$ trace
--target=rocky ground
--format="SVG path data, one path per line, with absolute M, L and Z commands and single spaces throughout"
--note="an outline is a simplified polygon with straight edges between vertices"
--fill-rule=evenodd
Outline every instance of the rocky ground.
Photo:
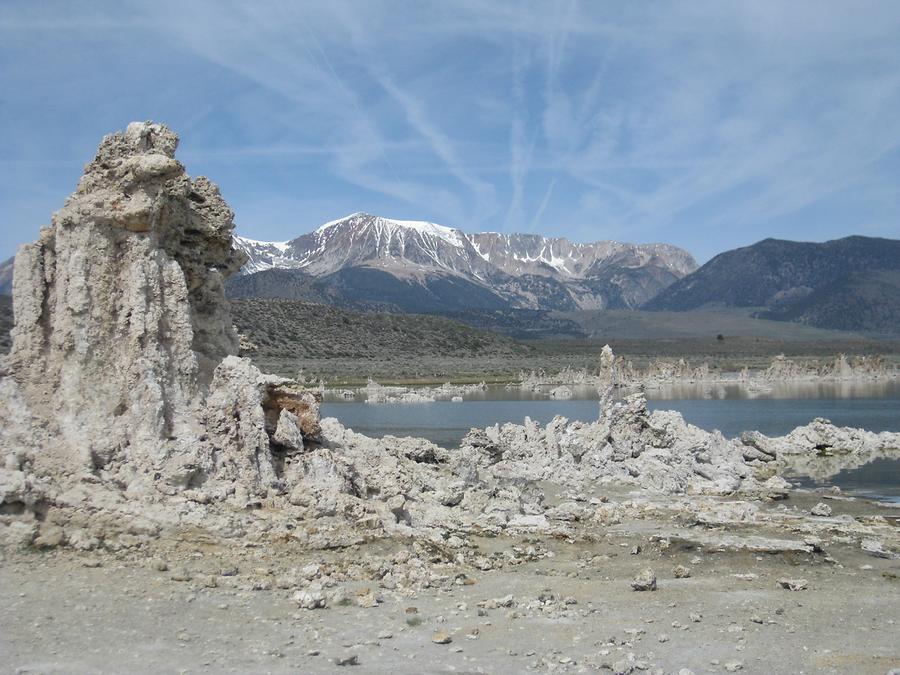
M 771 540 L 799 542 L 798 535 L 779 527 L 730 528 L 731 541 L 755 542 L 758 551 L 731 550 L 727 544 L 700 545 L 694 531 L 715 537 L 718 527 L 679 524 L 679 514 L 659 518 L 659 512 L 626 508 L 622 521 L 600 527 L 586 524 L 557 536 L 471 537 L 443 548 L 403 539 L 380 540 L 330 551 L 305 551 L 289 544 L 223 546 L 189 534 L 115 552 L 6 551 L 0 565 L 0 648 L 3 672 L 338 672 L 355 665 L 360 672 L 432 673 L 471 672 L 760 673 L 803 672 L 883 674 L 900 665 L 900 564 L 834 541 L 819 551 L 777 551 Z M 826 499 L 836 513 L 860 519 L 889 516 L 893 512 L 866 501 Z M 821 496 L 797 493 L 768 509 L 803 519 Z M 632 580 L 647 568 L 656 574 L 656 591 L 633 591 Z M 627 504 L 634 495 L 613 494 L 611 503 Z M 804 589 L 793 591 L 782 587 L 789 579 Z

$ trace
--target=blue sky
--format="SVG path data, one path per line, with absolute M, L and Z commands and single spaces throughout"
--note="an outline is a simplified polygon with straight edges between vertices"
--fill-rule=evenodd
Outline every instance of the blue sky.
M 665 241 L 685 247 L 702 261 L 723 250 L 771 237 L 818 241 L 853 234 L 900 238 L 900 3 L 863 1 L 507 2 L 502 0 L 269 2 L 177 0 L 94 2 L 6 0 L 0 5 L 0 259 L 7 258 L 60 208 L 103 135 L 136 120 L 164 121 L 182 136 L 179 157 L 192 175 L 209 175 L 235 209 L 238 233 L 257 239 L 288 239 L 334 218 L 359 210 L 396 218 L 429 220 L 471 231 L 538 232 L 577 240 Z

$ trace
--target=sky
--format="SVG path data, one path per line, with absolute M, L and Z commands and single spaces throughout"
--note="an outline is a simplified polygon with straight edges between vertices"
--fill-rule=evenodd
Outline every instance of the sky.
M 667 242 L 684 247 L 702 263 L 717 253 L 769 237 L 816 241 L 856 234 L 900 239 L 900 2 L 846 1 L 530 2 L 497 0 L 283 2 L 176 0 L 94 2 L 5 0 L 0 5 L 0 261 L 14 254 L 18 245 L 33 239 L 71 192 L 102 136 L 137 120 L 163 121 L 182 137 L 178 155 L 190 174 L 210 176 L 236 212 L 237 233 L 255 239 L 284 241 L 351 212 L 363 211 L 398 219 L 427 220 L 469 231 L 531 232 L 583 241 Z

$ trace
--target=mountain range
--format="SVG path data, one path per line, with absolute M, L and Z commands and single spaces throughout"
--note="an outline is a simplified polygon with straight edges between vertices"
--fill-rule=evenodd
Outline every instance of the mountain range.
M 477 327 L 489 327 L 521 338 L 581 334 L 571 312 L 629 309 L 672 312 L 727 310 L 758 318 L 799 323 L 818 328 L 900 335 L 900 240 L 855 236 L 819 243 L 770 239 L 719 254 L 699 268 L 690 255 L 680 248 L 662 244 L 638 245 L 608 241 L 581 244 L 532 234 L 467 233 L 432 223 L 394 220 L 357 212 L 286 242 L 263 242 L 235 236 L 235 245 L 248 254 L 248 263 L 225 284 L 231 298 L 278 298 L 318 303 L 365 311 L 431 313 L 448 315 Z M 11 293 L 12 259 L 0 264 L 0 295 Z
M 638 307 L 677 280 L 696 269 L 697 263 L 685 250 L 666 244 L 639 245 L 608 241 L 581 244 L 532 234 L 465 233 L 460 230 L 426 222 L 392 220 L 360 212 L 325 224 L 314 231 L 286 242 L 262 242 L 235 236 L 235 244 L 250 257 L 240 276 L 229 280 L 228 291 L 234 297 L 278 297 L 331 302 L 348 306 L 418 312 L 434 312 L 476 309 L 576 310 Z

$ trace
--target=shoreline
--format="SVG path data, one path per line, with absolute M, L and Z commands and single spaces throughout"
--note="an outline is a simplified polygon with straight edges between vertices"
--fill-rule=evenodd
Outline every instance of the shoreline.
M 545 395 L 550 398 L 559 397 L 569 398 L 577 391 L 601 389 L 608 381 L 600 374 L 578 371 L 573 378 L 573 371 L 563 371 L 554 375 L 534 375 L 509 381 L 467 378 L 463 381 L 452 380 L 428 382 L 394 381 L 389 379 L 378 381 L 372 379 L 360 384 L 305 382 L 305 386 L 314 388 L 327 399 L 336 400 L 344 399 L 369 400 L 370 392 L 374 397 L 373 402 L 420 402 L 449 399 L 458 394 L 465 396 L 474 392 L 489 390 L 524 391 Z M 844 377 L 826 376 L 803 376 L 784 381 L 764 376 L 765 370 L 746 373 L 733 373 L 703 378 L 691 376 L 630 381 L 615 384 L 615 390 L 624 394 L 640 391 L 655 391 L 673 387 L 737 387 L 749 393 L 765 394 L 777 389 L 827 386 L 862 386 L 894 383 L 900 381 L 900 375 L 895 372 Z M 552 390 L 566 386 L 570 392 L 561 391 L 555 396 Z

